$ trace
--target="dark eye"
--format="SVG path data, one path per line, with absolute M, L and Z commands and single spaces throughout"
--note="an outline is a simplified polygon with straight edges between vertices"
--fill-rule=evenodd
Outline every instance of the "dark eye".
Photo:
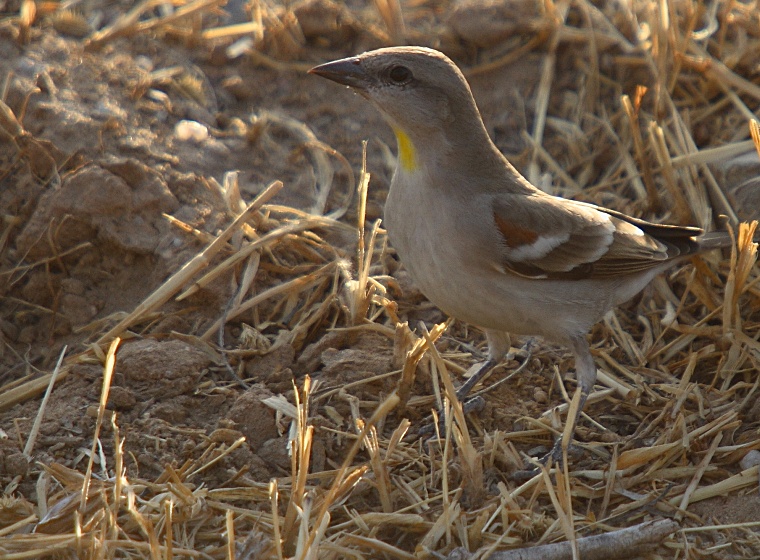
M 397 84 L 402 84 L 408 82 L 412 76 L 412 72 L 405 66 L 398 65 L 390 68 L 388 75 L 391 81 Z

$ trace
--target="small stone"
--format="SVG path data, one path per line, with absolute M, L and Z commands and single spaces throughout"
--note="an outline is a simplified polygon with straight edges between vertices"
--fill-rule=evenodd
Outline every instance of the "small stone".
M 740 463 L 740 467 L 744 470 L 748 469 L 752 467 L 760 465 L 760 451 L 756 450 L 751 450 L 741 459 Z
M 19 476 L 24 477 L 28 473 L 29 467 L 29 462 L 23 453 L 12 453 L 5 460 L 5 466 L 7 474 L 14 477 Z
M 204 125 L 196 121 L 182 120 L 175 125 L 174 134 L 177 139 L 184 142 L 189 141 L 199 144 L 203 142 L 208 138 L 209 134 L 208 128 Z

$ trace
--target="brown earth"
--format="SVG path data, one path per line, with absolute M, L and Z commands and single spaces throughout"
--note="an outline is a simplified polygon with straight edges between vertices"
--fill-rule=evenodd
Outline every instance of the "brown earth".
M 240 213 L 224 190 L 226 172 L 237 171 L 240 194 L 247 203 L 277 179 L 286 185 L 271 203 L 306 211 L 314 209 L 323 180 L 317 148 L 304 130 L 343 156 L 358 175 L 364 138 L 369 140 L 367 168 L 371 176 L 367 226 L 379 218 L 393 167 L 394 138 L 380 116 L 352 93 L 304 72 L 314 64 L 387 44 L 382 21 L 373 9 L 357 2 L 340 8 L 324 1 L 300 2 L 295 12 L 304 40 L 300 49 L 287 50 L 283 36 L 270 32 L 261 50 L 272 58 L 225 56 L 226 43 L 211 44 L 177 32 L 145 33 L 90 45 L 53 15 L 40 16 L 25 41 L 17 24 L 0 25 L 0 75 L 5 76 L 2 98 L 8 108 L 0 137 L 0 211 L 4 219 L 0 241 L 0 384 L 7 392 L 51 371 L 65 348 L 65 373 L 51 394 L 31 454 L 23 452 L 40 408 L 39 390 L 0 412 L 0 483 L 9 502 L 0 505 L 0 530 L 32 511 L 46 466 L 58 465 L 84 473 L 95 429 L 108 341 L 99 338 L 198 253 Z M 117 450 L 113 429 L 118 426 L 127 478 L 160 482 L 169 464 L 178 471 L 245 437 L 245 443 L 186 480 L 212 489 L 259 484 L 292 474 L 287 439 L 290 421 L 267 400 L 279 395 L 291 402 L 306 373 L 318 382 L 313 404 L 312 473 L 337 468 L 351 442 L 329 430 L 351 430 L 357 414 L 370 416 L 380 397 L 396 390 L 401 360 L 391 312 L 373 304 L 375 320 L 385 331 L 329 329 L 352 326 L 341 287 L 348 273 L 333 272 L 324 283 L 260 305 L 224 323 L 222 335 L 208 330 L 224 315 L 243 280 L 242 263 L 183 300 L 173 299 L 122 332 L 107 408 L 116 415 L 102 426 L 95 464 L 106 478 Z M 527 171 L 531 153 L 522 133 L 531 131 L 546 50 L 543 44 L 493 71 L 470 74 L 470 81 L 492 137 L 515 164 Z M 524 373 L 486 395 L 486 407 L 472 418 L 474 437 L 530 428 L 532 420 L 563 401 L 555 375 L 573 368 L 567 351 L 540 343 Z M 534 32 L 538 17 L 527 2 L 502 25 L 488 27 L 500 17 L 455 12 L 443 35 L 436 35 L 452 9 L 421 2 L 406 11 L 410 41 L 443 48 L 468 68 L 522 33 Z M 250 296 L 331 263 L 356 258 L 355 203 L 342 221 L 352 227 L 317 226 L 262 251 Z M 588 412 L 605 430 L 584 423 L 579 436 L 617 444 L 637 437 L 668 401 L 642 398 L 641 406 L 597 403 Z M 446 318 L 423 300 L 380 239 L 372 272 L 385 286 L 399 316 L 414 328 L 422 320 L 430 327 Z M 579 145 L 558 126 L 548 129 L 543 145 L 572 176 L 590 185 L 607 179 L 606 168 L 616 157 L 616 146 Z M 556 123 L 572 119 L 587 85 L 573 48 L 559 50 L 549 106 Z M 608 324 L 591 333 L 599 350 L 630 366 L 647 384 L 677 383 L 689 359 L 679 356 L 672 367 L 657 361 L 648 368 L 632 363 Z M 693 517 L 706 524 L 759 520 L 760 499 L 756 493 L 726 495 L 717 506 L 700 504 Z M 465 368 L 482 356 L 483 337 L 477 330 L 455 322 L 437 346 L 440 353 Z M 427 422 L 433 386 L 423 367 L 413 386 L 411 406 L 387 417 L 379 430 L 387 438 L 405 416 L 417 427 Z M 661 284 L 620 311 L 620 321 L 635 331 L 641 317 L 654 317 L 667 298 Z M 600 71 L 623 94 L 651 81 L 645 70 L 622 72 L 608 51 L 599 57 Z M 331 155 L 332 183 L 324 212 L 340 210 L 352 185 L 351 171 Z M 591 188 L 578 198 L 643 214 L 648 204 L 629 198 L 631 190 L 603 191 Z M 709 394 L 718 365 L 728 359 L 714 344 L 691 378 Z M 760 421 L 756 409 L 745 407 L 738 417 L 732 444 L 755 442 Z M 258 213 L 247 240 L 287 223 L 287 210 L 272 208 Z M 522 466 L 504 456 L 496 458 L 486 474 L 491 490 Z M 682 270 L 667 277 L 676 305 L 690 280 Z M 208 136 L 181 139 L 183 119 L 203 124 Z M 350 507 L 378 507 L 373 493 L 359 486 Z M 746 363 L 737 378 L 741 399 L 758 375 Z M 518 450 L 534 452 L 550 444 L 546 434 L 521 440 Z M 735 461 L 705 476 L 712 482 L 740 471 Z M 724 281 L 726 264 L 717 257 L 702 264 Z M 580 456 L 573 469 L 600 468 L 600 458 Z M 742 306 L 747 325 L 760 307 L 755 298 Z M 214 260 L 215 265 L 242 245 L 238 236 Z M 691 301 L 683 312 L 703 316 L 706 306 Z M 703 450 L 684 450 L 685 463 L 699 462 Z M 414 550 L 414 540 L 407 536 L 394 542 L 400 549 Z M 108 22 L 125 8 L 99 7 Z M 169 215 L 197 231 L 184 230 L 164 217 Z M 518 363 L 510 362 L 491 377 L 498 378 Z M 268 511 L 266 500 L 249 507 Z M 697 341 L 694 352 L 710 343 Z

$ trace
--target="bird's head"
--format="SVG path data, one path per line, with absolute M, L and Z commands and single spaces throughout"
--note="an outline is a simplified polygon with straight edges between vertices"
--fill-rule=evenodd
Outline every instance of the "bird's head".
M 309 72 L 350 87 L 369 100 L 384 114 L 397 136 L 400 162 L 406 167 L 414 166 L 421 152 L 431 148 L 439 153 L 457 149 L 458 143 L 472 141 L 471 134 L 485 134 L 484 127 L 467 82 L 462 73 L 450 59 L 438 51 L 422 47 L 390 47 L 367 52 L 360 55 L 331 62 L 313 68 Z

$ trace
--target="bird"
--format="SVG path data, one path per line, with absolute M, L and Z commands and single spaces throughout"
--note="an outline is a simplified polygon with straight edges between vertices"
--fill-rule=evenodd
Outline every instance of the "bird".
M 610 310 L 635 296 L 657 275 L 682 259 L 712 249 L 730 246 L 731 239 L 727 232 L 706 233 L 699 227 L 656 224 L 605 207 L 547 194 L 524 178 L 491 141 L 467 81 L 460 69 L 443 53 L 423 46 L 386 47 L 316 66 L 308 72 L 353 89 L 378 109 L 396 135 L 398 156 L 382 218 L 391 244 L 419 290 L 444 313 L 484 330 L 488 346 L 487 358 L 456 393 L 460 399 L 510 352 L 511 335 L 537 336 L 568 348 L 574 356 L 580 400 L 566 439 L 572 440 L 581 413 L 598 375 L 587 338 L 589 331 Z M 556 457 L 560 450 L 561 437 L 550 454 Z

